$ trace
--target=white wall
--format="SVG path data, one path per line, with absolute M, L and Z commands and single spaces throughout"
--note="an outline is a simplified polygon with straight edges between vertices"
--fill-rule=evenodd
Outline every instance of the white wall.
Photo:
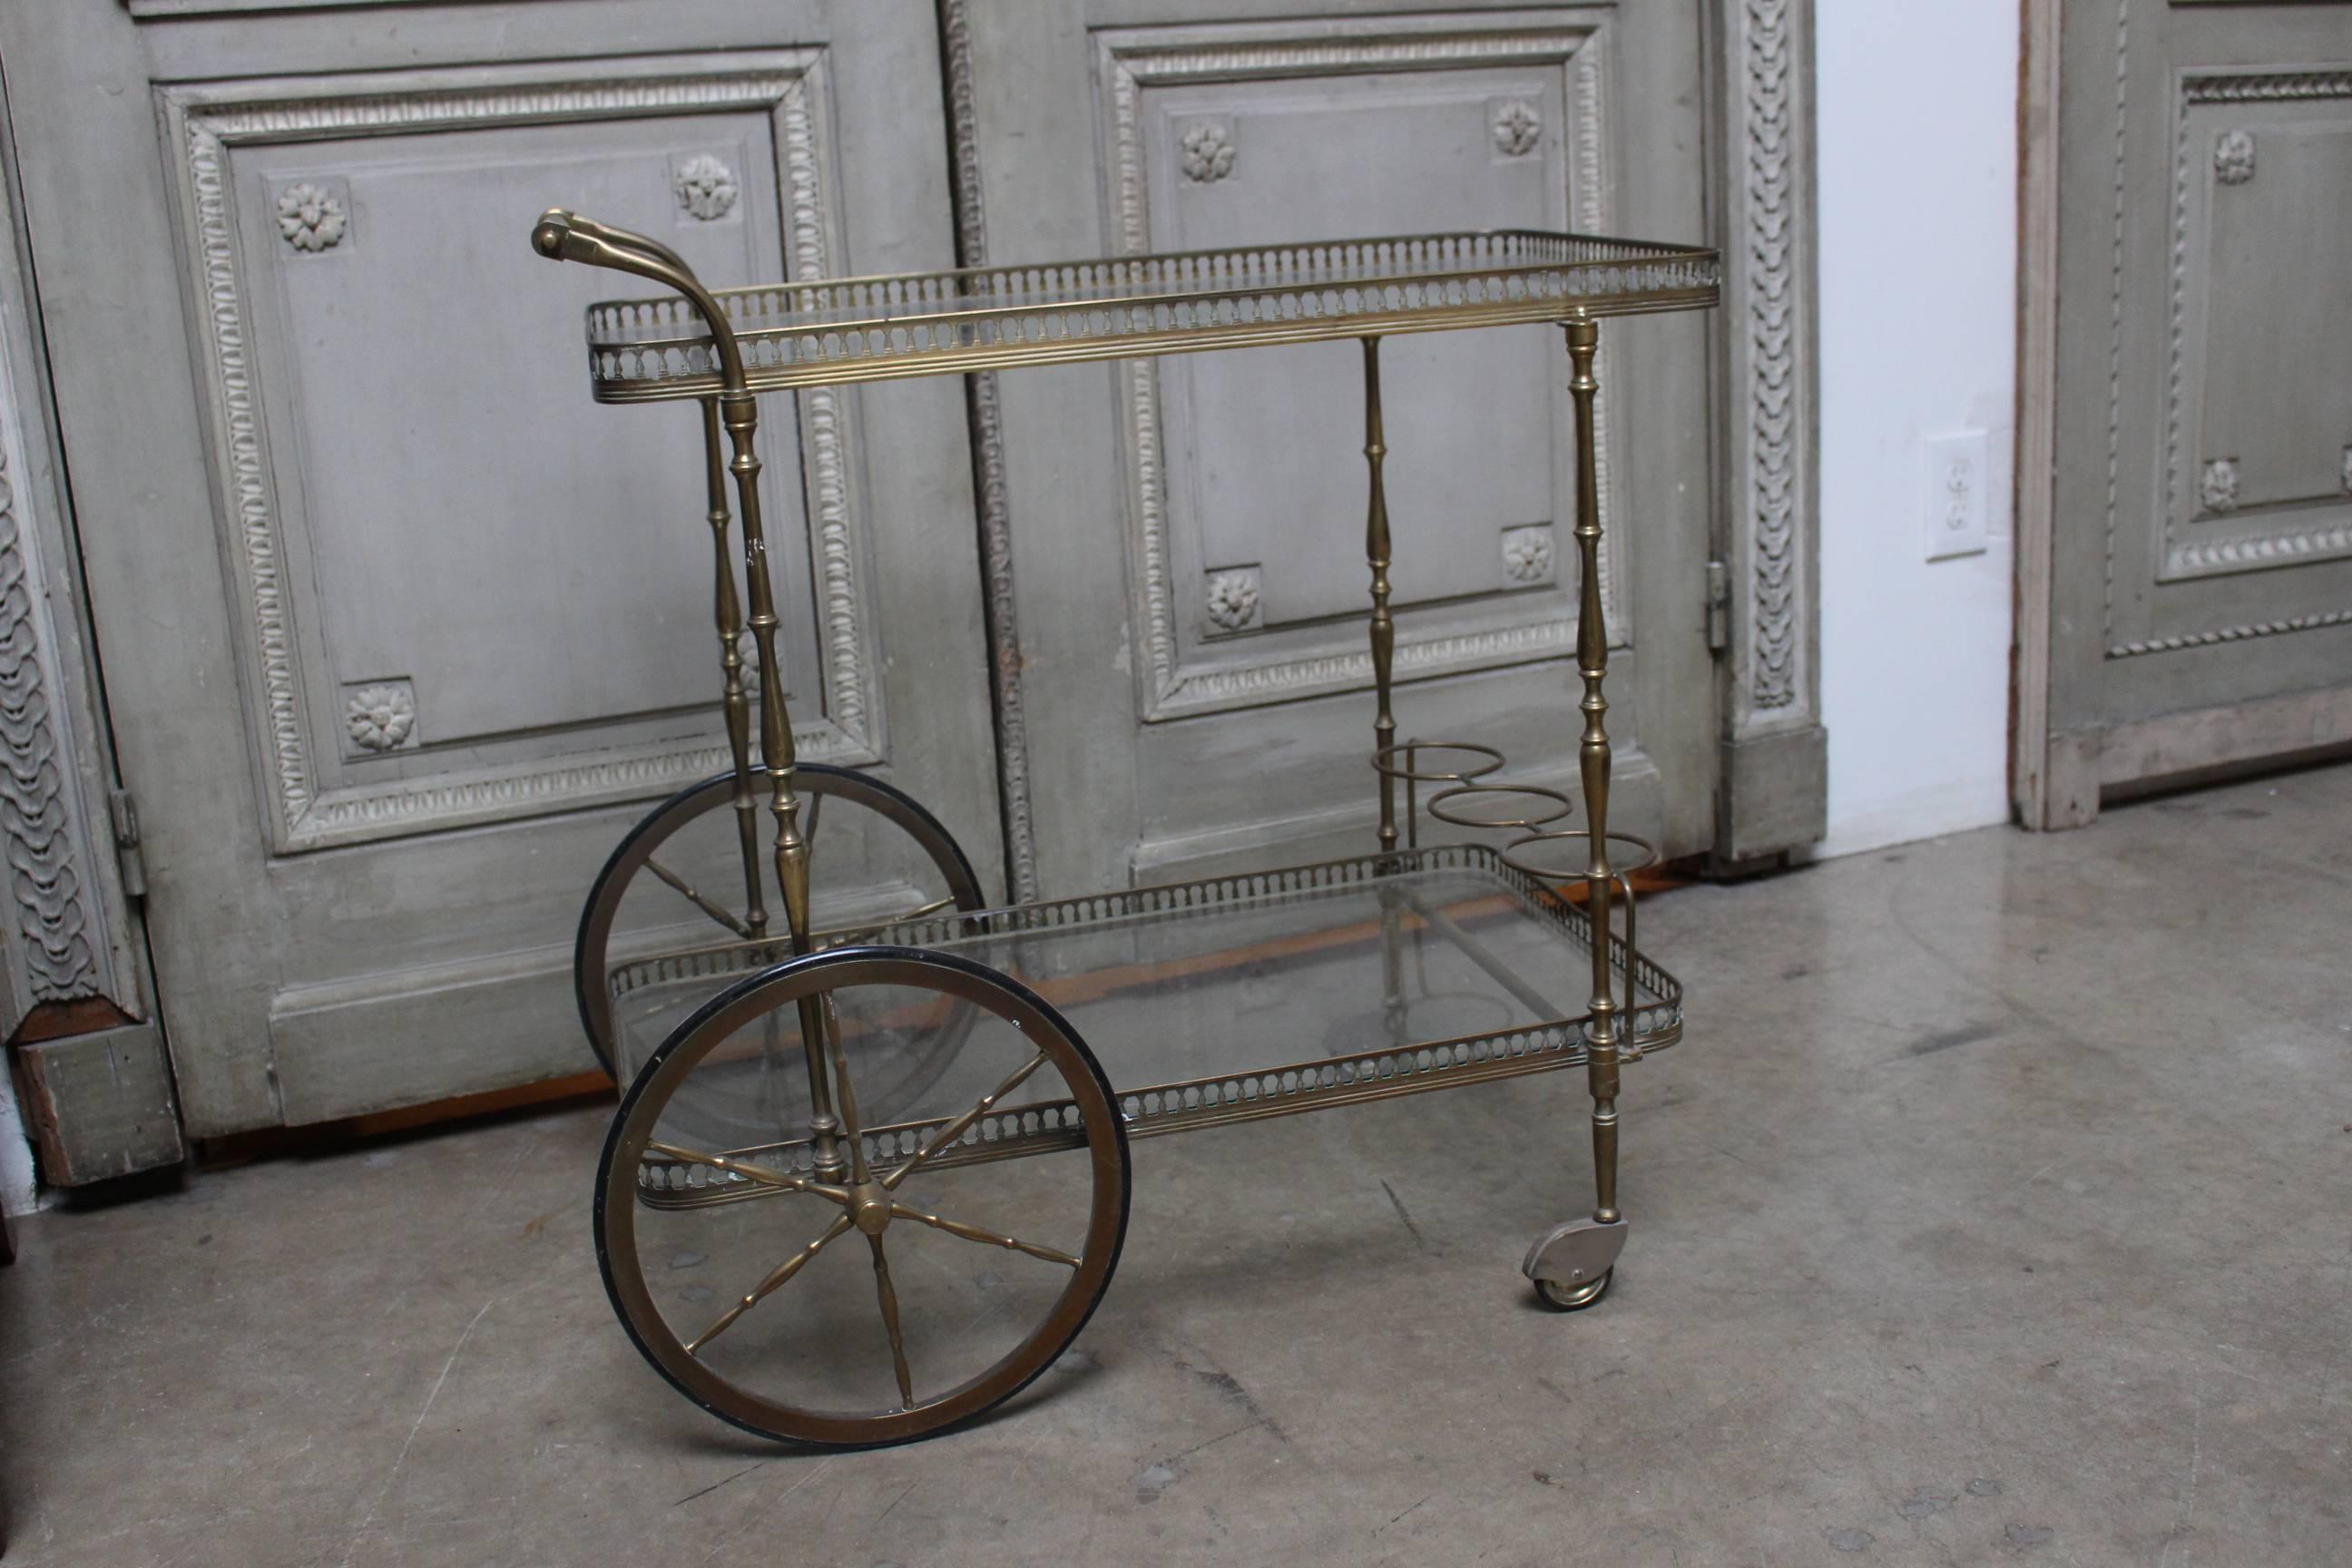
M 1817 853 L 1831 856 L 2006 820 L 2011 602 L 2019 7 L 1998 0 L 1816 0 L 1821 315 L 1822 699 L 1830 738 L 1829 836 Z M 1986 553 L 1928 563 L 1923 556 L 1924 438 L 1969 427 L 1991 431 L 1992 548 Z

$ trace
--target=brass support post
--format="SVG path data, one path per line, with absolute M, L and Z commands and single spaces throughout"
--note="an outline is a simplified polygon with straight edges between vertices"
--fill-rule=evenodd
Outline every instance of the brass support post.
M 1370 639 L 1376 695 L 1375 749 L 1381 752 L 1392 744 L 1396 728 L 1391 708 L 1391 681 L 1394 623 L 1389 605 L 1391 543 L 1382 471 L 1386 451 L 1380 384 L 1378 336 L 1363 338 L 1366 426 L 1365 454 L 1370 476 L 1366 551 L 1370 572 L 1371 609 Z M 1379 845 L 1382 852 L 1393 851 L 1397 847 L 1396 781 L 1385 772 L 1381 774 Z
M 730 470 L 741 521 L 749 616 L 761 685 L 761 763 L 769 778 L 776 826 L 775 863 L 792 947 L 797 955 L 813 950 L 807 845 L 798 824 L 799 804 L 792 783 L 795 756 L 776 646 L 778 624 L 757 486 L 761 467 L 756 452 L 757 410 L 730 315 L 674 249 L 562 209 L 549 209 L 532 228 L 531 246 L 543 257 L 623 270 L 659 281 L 688 298 L 709 327 L 722 388 L 716 400 L 716 417 L 731 443 Z M 815 997 L 798 1005 L 811 1092 L 810 1131 L 815 1146 L 814 1173 L 821 1182 L 836 1183 L 845 1170 L 825 1059 L 826 1010 Z M 747 787 L 749 760 L 737 742 L 739 789 Z M 724 503 L 713 468 L 713 512 Z M 715 465 L 717 443 L 709 439 L 706 450 Z M 721 589 L 721 618 L 726 600 L 732 589 Z
M 1565 323 L 1578 451 L 1575 528 L 1580 574 L 1576 658 L 1584 690 L 1580 704 L 1584 721 L 1580 750 L 1580 774 L 1588 816 L 1586 905 L 1592 925 L 1588 1079 L 1593 1107 L 1591 1127 L 1596 1193 L 1595 1222 L 1612 1225 L 1622 1218 L 1617 1204 L 1618 1020 L 1610 950 L 1613 879 L 1606 835 L 1612 752 L 1604 724 L 1607 704 L 1602 691 L 1609 652 L 1598 555 L 1601 534 L 1598 488 L 1594 364 L 1599 331 L 1597 321 L 1581 310 Z
M 778 625 L 757 485 L 761 466 L 755 450 L 757 401 L 751 393 L 730 390 L 719 398 L 719 416 L 732 445 L 731 469 L 741 519 L 750 617 L 760 680 L 761 757 L 771 785 L 771 808 L 775 819 L 774 864 L 794 954 L 813 951 L 807 845 L 799 826 L 799 804 L 792 777 L 797 757 L 775 646 Z M 802 999 L 799 1010 L 811 1096 L 810 1129 L 816 1146 L 814 1171 L 819 1182 L 837 1183 L 846 1173 L 840 1145 L 841 1125 L 826 1068 L 827 1017 L 820 997 Z
M 759 855 L 756 794 L 753 787 L 750 744 L 749 699 L 743 683 L 740 637 L 743 627 L 730 545 L 730 516 L 728 499 L 728 471 L 717 398 L 700 399 L 706 459 L 708 521 L 712 531 L 716 565 L 715 623 L 720 647 L 724 685 L 722 707 L 736 782 L 733 800 L 746 895 L 746 935 L 755 942 L 764 935 L 767 919 Z

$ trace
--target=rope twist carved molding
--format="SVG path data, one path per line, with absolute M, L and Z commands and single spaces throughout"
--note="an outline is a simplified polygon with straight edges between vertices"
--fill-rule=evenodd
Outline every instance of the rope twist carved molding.
M 5 449 L 0 446 L 0 832 L 4 832 L 17 932 L 34 1000 L 68 1000 L 97 994 L 101 987 L 79 872 L 65 772 L 59 757 L 41 649 L 41 629 Z M 0 419 L 14 412 L 0 405 Z
M 2326 628 L 2352 624 L 2352 609 L 2344 609 L 2146 640 L 2116 644 L 2106 650 L 2108 658 L 2121 658 L 2180 650 L 2287 633 Z
M 1801 481 L 1799 374 L 1796 359 L 1801 305 L 1793 167 L 1792 53 L 1788 0 L 1746 0 L 1748 45 L 1743 69 L 1747 216 L 1745 245 L 1751 431 L 1745 500 L 1752 513 L 1751 700 L 1758 710 L 1799 706 L 1802 632 L 1798 515 Z
M 822 276 L 830 268 L 833 226 L 822 182 L 823 52 L 794 49 L 712 74 L 661 74 L 603 82 L 557 81 L 266 100 L 217 101 L 214 89 L 164 89 L 163 100 L 183 152 L 190 257 L 203 306 L 224 500 L 244 570 L 268 757 L 275 776 L 280 844 L 304 849 L 417 826 L 513 815 L 538 806 L 673 787 L 703 776 L 727 761 L 723 745 L 633 751 L 529 771 L 320 790 L 302 705 L 298 646 L 261 416 L 245 290 L 235 248 L 229 148 L 248 142 L 746 109 L 777 115 L 795 275 Z M 801 395 L 802 436 L 809 468 L 813 555 L 824 626 L 824 722 L 794 726 L 803 754 L 815 761 L 871 756 L 877 738 L 867 732 L 874 676 L 866 658 L 847 475 L 849 436 L 838 393 L 822 387 Z
M 2329 70 L 2197 75 L 2189 78 L 2183 84 L 2184 99 L 2189 103 L 2254 103 L 2320 100 L 2352 96 L 2352 71 Z

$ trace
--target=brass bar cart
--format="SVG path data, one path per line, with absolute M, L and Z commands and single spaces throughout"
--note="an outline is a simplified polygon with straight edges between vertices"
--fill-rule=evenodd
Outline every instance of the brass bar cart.
M 916 1439 L 989 1410 L 1057 1363 L 1101 1298 L 1126 1237 L 1131 1140 L 1580 1066 L 1591 1097 L 1592 1210 L 1538 1237 L 1522 1266 L 1546 1304 L 1573 1310 L 1602 1297 L 1627 1233 L 1616 1187 L 1620 1067 L 1681 1038 L 1681 987 L 1637 948 L 1633 875 L 1656 858 L 1651 845 L 1612 828 L 1593 369 L 1602 318 L 1714 306 L 1718 258 L 1694 247 L 1524 230 L 1305 244 L 709 290 L 658 242 L 552 209 L 531 233 L 541 256 L 636 274 L 672 292 L 588 310 L 590 387 L 603 403 L 698 403 L 730 771 L 659 805 L 619 846 L 591 892 L 575 952 L 580 1012 L 593 1047 L 625 1087 L 595 1192 L 598 1258 L 623 1324 L 650 1362 L 696 1404 L 751 1432 L 845 1448 Z M 823 384 L 1344 339 L 1362 344 L 1377 841 L 1361 858 L 993 908 L 946 826 L 881 778 L 795 760 L 761 502 L 758 395 Z M 1518 323 L 1564 331 L 1574 411 L 1582 827 L 1563 792 L 1495 781 L 1506 759 L 1488 746 L 1398 737 L 1379 349 L 1389 335 Z M 1423 820 L 1507 839 L 1423 844 Z M 829 899 L 823 868 L 855 862 L 855 892 Z M 1116 1089 L 1101 1058 L 1154 1080 Z

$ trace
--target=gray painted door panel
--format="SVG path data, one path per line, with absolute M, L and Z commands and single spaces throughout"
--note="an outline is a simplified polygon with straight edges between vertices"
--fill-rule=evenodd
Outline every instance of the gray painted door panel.
M 2061 59 L 2059 282 L 2050 717 L 2053 821 L 2095 810 L 2097 786 L 2126 784 L 2146 772 L 2245 761 L 2263 750 L 2351 739 L 2328 720 L 2352 663 L 2352 5 L 2082 0 L 2065 6 Z M 2305 701 L 2313 723 L 2214 724 L 2215 710 Z
M 660 235 L 723 284 L 774 276 L 941 267 L 953 258 L 935 25 L 926 7 L 837 4 L 555 4 L 278 10 L 172 19 L 182 6 L 11 8 L 0 18 L 27 212 L 113 721 L 145 828 L 159 986 L 189 1125 L 197 1134 L 330 1117 L 528 1080 L 588 1065 L 568 1001 L 571 929 L 593 873 L 646 802 L 722 764 L 697 420 L 691 409 L 602 409 L 588 403 L 578 333 L 587 299 L 644 289 L 533 258 L 525 234 L 541 206 L 564 204 Z M 879 766 L 945 817 L 992 881 L 1001 871 L 963 404 L 953 385 L 922 384 L 767 401 L 763 453 L 795 724 L 805 755 Z M 688 165 L 716 180 L 678 194 Z
M 1003 376 L 1003 447 L 1040 882 L 1056 892 L 1370 848 L 1373 809 L 1360 351 L 1329 345 Z M 1297 18 L 1275 6 L 1089 0 L 1079 5 L 971 9 L 980 157 L 992 260 L 1520 225 L 1695 239 L 1707 233 L 1698 6 L 1502 8 Z M 1570 784 L 1576 739 L 1567 362 L 1558 332 L 1527 330 L 1392 341 L 1382 349 L 1388 484 L 1395 531 L 1400 734 L 1488 742 L 1510 753 L 1515 776 Z M 1610 689 L 1621 779 L 1614 819 L 1685 854 L 1712 842 L 1716 721 L 1702 599 L 1710 506 L 1706 322 L 1691 318 L 1613 324 L 1603 342 L 1605 581 L 1615 653 Z

